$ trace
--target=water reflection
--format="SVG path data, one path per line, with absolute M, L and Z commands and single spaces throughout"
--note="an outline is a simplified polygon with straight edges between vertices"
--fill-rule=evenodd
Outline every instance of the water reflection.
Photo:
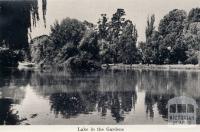
M 153 108 L 156 103 L 158 99 L 158 97 L 150 92 L 151 91 L 147 91 L 145 94 L 145 98 L 146 112 L 147 116 L 150 116 L 148 117 L 153 118 L 154 117 L 154 113 Z
M 15 125 L 20 123 L 19 117 L 16 112 L 15 114 L 12 109 L 12 104 L 14 103 L 12 99 L 0 99 L 0 124 L 3 125 L 3 124 L 6 125 Z
M 151 124 L 155 123 L 160 124 L 167 124 L 168 111 L 166 107 L 168 100 L 174 97 L 183 95 L 195 98 L 199 107 L 200 106 L 199 81 L 200 73 L 196 72 L 157 71 L 105 71 L 94 73 L 72 73 L 64 72 L 42 73 L 39 71 L 28 71 L 24 70 L 20 71 L 15 69 L 0 70 L 0 79 L 2 80 L 0 83 L 0 124 L 24 124 L 25 119 L 27 118 L 26 122 L 33 124 L 45 124 L 48 122 L 55 125 L 59 120 L 61 124 L 85 124 L 85 121 L 96 122 L 103 124 L 105 122 L 113 124 L 119 123 L 132 124 Z M 197 113 L 197 123 L 200 124 L 200 113 L 198 108 Z M 41 105 L 45 105 L 46 109 L 40 109 Z M 32 119 L 32 115 L 38 115 Z M 54 121 L 55 118 L 57 122 Z
M 96 98 L 95 93 L 91 92 L 84 92 L 82 93 L 55 93 L 50 96 L 51 108 L 52 111 L 54 111 L 55 115 L 62 114 L 63 117 L 66 118 L 70 118 L 79 114 L 89 114 L 89 112 L 91 112 L 95 110 Z
M 151 93 L 151 91 L 146 91 L 145 94 L 145 99 L 146 111 L 147 117 L 148 115 L 151 119 L 154 118 L 154 112 L 153 108 L 154 108 L 156 104 L 157 106 L 157 108 L 160 116 L 162 116 L 166 121 L 168 117 L 168 109 L 166 107 L 169 100 L 175 97 L 175 95 L 171 94 L 159 94 Z
M 55 93 L 50 95 L 51 110 L 53 111 L 56 116 L 56 117 L 60 114 L 65 118 L 77 117 L 80 114 L 89 114 L 97 109 L 97 110 L 103 117 L 107 115 L 108 108 L 111 112 L 112 117 L 117 121 L 115 122 L 119 122 L 124 120 L 124 112 L 128 113 L 129 112 L 130 112 L 135 105 L 136 100 L 137 96 L 135 91 L 127 92 L 108 92 L 88 91 L 84 91 L 84 92 L 64 93 Z

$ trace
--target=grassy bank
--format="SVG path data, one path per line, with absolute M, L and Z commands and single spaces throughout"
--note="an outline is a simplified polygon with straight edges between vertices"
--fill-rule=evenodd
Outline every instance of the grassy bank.
M 153 65 L 136 64 L 131 65 L 121 64 L 109 64 L 109 69 L 116 70 L 127 70 L 131 69 L 144 70 L 196 70 L 200 71 L 200 66 L 198 65 L 189 65 L 191 64 L 185 65 L 178 64 L 176 65 L 157 65 L 151 64 Z M 108 67 L 105 65 L 106 64 L 102 65 L 103 69 L 105 69 Z

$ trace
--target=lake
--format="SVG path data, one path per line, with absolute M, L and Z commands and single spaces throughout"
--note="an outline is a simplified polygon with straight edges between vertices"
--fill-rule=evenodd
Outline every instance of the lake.
M 30 125 L 86 125 L 91 124 L 98 125 L 102 124 L 107 125 L 119 125 L 124 124 L 128 125 L 143 124 L 168 124 L 168 112 L 166 106 L 169 99 L 179 96 L 187 96 L 196 100 L 198 106 L 200 106 L 200 72 L 190 71 L 159 71 L 137 70 L 118 71 L 118 70 L 101 71 L 93 73 L 71 73 L 64 71 L 59 71 L 45 72 L 29 70 L 3 69 L 0 73 L 0 124 L 15 125 L 15 124 Z M 199 109 L 197 109 L 197 124 L 200 124 L 200 116 Z

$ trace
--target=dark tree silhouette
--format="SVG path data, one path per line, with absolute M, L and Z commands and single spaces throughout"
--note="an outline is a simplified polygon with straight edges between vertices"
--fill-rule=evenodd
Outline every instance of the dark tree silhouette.
M 4 1 L 0 1 L 0 46 L 9 48 L 12 50 L 23 50 L 27 51 L 28 47 L 29 47 L 28 42 L 28 38 L 29 28 L 31 32 L 31 26 L 36 26 L 37 21 L 41 18 L 39 18 L 38 7 L 38 0 L 16 0 L 14 1 L 8 0 Z M 42 3 L 43 15 L 44 23 L 46 23 L 45 14 L 46 16 L 46 8 L 47 2 L 46 0 L 42 0 L 43 5 Z
M 63 117 L 64 118 L 69 118 L 74 117 L 80 114 L 87 114 L 92 111 L 94 111 L 95 106 L 96 102 L 96 93 L 91 91 L 87 92 L 82 92 L 64 93 L 55 93 L 50 96 L 51 108 L 51 112 L 52 110 L 57 117 L 59 114 L 60 113 Z
M 11 105 L 14 103 L 12 99 L 0 99 L 0 125 L 19 125 L 21 121 L 20 120 L 18 115 L 17 114 L 16 112 L 15 114 L 11 108 Z

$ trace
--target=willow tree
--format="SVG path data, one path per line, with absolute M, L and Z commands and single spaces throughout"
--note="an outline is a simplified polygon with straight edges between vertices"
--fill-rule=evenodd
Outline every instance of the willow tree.
M 0 46 L 3 47 L 9 48 L 12 50 L 21 50 L 28 51 L 29 43 L 28 45 L 28 40 L 29 28 L 31 32 L 31 26 L 36 26 L 38 20 L 39 21 L 40 20 L 39 13 L 38 8 L 39 10 L 38 4 L 38 0 L 3 0 L 5 1 L 0 1 Z M 47 2 L 46 0 L 42 0 L 42 6 L 44 23 L 46 26 L 45 22 L 46 22 L 45 18 L 46 12 L 46 6 Z

